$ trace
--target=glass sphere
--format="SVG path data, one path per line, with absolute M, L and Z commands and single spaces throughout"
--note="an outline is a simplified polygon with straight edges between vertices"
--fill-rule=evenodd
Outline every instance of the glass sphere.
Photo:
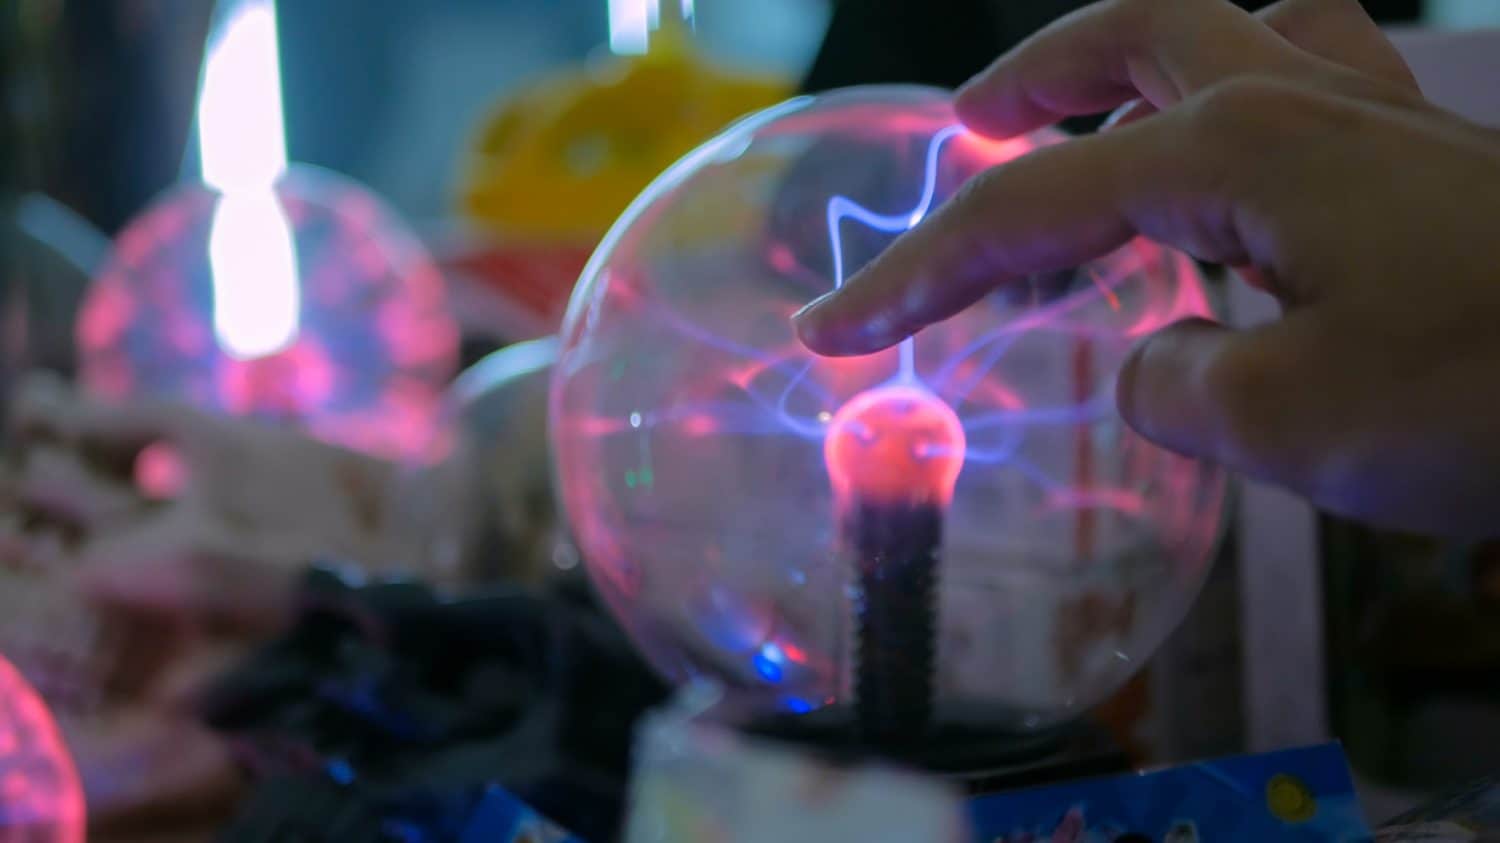
M 1098 703 L 1132 675 L 1181 619 L 1205 578 L 1219 530 L 1225 480 L 1217 469 L 1159 450 L 1125 428 L 1114 407 L 1116 370 L 1134 340 L 1173 320 L 1209 312 L 1201 279 L 1188 257 L 1139 240 L 1084 266 L 1027 278 L 889 351 L 853 359 L 821 359 L 799 346 L 789 319 L 802 304 L 832 289 L 977 174 L 1065 137 L 1052 130 L 1004 141 L 980 138 L 959 126 L 946 93 L 918 88 L 871 86 L 798 99 L 746 118 L 669 169 L 622 216 L 595 253 L 570 302 L 549 407 L 556 471 L 566 515 L 596 587 L 652 663 L 669 678 L 713 677 L 766 711 L 860 710 L 860 720 L 970 724 L 1001 731 L 1039 731 Z
M 81 843 L 85 838 L 85 814 L 82 788 L 72 760 L 49 711 L 35 692 L 5 659 L 0 658 L 0 843 Z
M 183 185 L 157 201 L 123 230 L 84 298 L 76 326 L 80 381 L 94 394 L 113 399 L 148 397 L 176 401 L 207 410 L 291 424 L 332 443 L 390 459 L 426 456 L 442 445 L 443 395 L 458 363 L 458 333 L 447 304 L 443 281 L 430 256 L 404 224 L 365 188 L 326 171 L 297 164 L 263 197 L 228 197 L 200 184 Z

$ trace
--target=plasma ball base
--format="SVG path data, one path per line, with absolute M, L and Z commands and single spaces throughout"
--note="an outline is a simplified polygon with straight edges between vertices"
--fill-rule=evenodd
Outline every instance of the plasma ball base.
M 1028 733 L 934 721 L 924 733 L 893 747 L 872 746 L 857 723 L 858 715 L 852 707 L 834 706 L 806 715 L 780 714 L 744 724 L 741 729 L 748 735 L 781 743 L 836 764 L 895 763 L 940 777 L 970 794 L 982 794 L 1128 772 L 1132 767 L 1131 760 L 1107 729 L 1087 719 Z
M 922 739 L 931 723 L 936 669 L 937 581 L 943 516 L 940 508 L 932 504 L 892 504 L 860 502 L 845 515 L 843 529 L 855 569 L 858 593 L 855 603 L 855 707 L 861 733 L 874 747 L 892 747 Z

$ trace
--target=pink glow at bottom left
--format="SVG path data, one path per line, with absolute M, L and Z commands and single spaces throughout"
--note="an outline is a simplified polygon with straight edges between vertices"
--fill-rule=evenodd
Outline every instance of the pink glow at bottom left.
M 85 808 L 81 785 L 74 765 L 50 712 L 36 693 L 6 660 L 0 657 L 0 843 L 82 843 L 85 839 Z

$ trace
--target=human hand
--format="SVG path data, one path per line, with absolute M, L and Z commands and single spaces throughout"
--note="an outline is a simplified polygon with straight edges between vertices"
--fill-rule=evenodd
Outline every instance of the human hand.
M 968 128 L 988 136 L 1011 136 L 1068 116 L 1124 107 L 1110 130 L 1043 149 L 987 172 L 844 285 L 797 315 L 797 331 L 810 348 L 828 354 L 872 353 L 955 313 L 997 288 L 1032 274 L 1076 265 L 1141 235 L 1230 266 L 1281 300 L 1281 320 L 1242 332 L 1198 319 L 1175 324 L 1143 340 L 1122 368 L 1116 396 L 1124 420 L 1156 444 L 1292 488 L 1329 510 L 1389 526 L 1438 532 L 1495 533 L 1500 526 L 1500 407 L 1486 387 L 1500 369 L 1500 245 L 1490 229 L 1500 212 L 1500 135 L 1426 103 L 1398 54 L 1353 0 L 1285 0 L 1255 18 L 1220 0 L 1112 0 L 1068 16 L 1006 55 L 961 90 L 955 106 Z

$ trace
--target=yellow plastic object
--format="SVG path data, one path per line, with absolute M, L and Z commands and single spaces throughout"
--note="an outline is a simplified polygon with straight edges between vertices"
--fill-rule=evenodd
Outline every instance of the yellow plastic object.
M 1267 804 L 1272 815 L 1285 822 L 1293 823 L 1304 822 L 1312 818 L 1317 813 L 1317 801 L 1306 784 L 1296 777 L 1289 774 L 1281 773 L 1272 777 L 1266 785 Z
M 509 100 L 484 126 L 469 160 L 462 187 L 462 205 L 467 215 L 509 237 L 546 241 L 599 237 L 643 188 L 674 161 L 742 115 L 780 102 L 792 93 L 792 84 L 779 78 L 734 73 L 714 66 L 696 54 L 679 33 L 669 29 L 656 33 L 648 55 L 564 73 L 545 80 Z

